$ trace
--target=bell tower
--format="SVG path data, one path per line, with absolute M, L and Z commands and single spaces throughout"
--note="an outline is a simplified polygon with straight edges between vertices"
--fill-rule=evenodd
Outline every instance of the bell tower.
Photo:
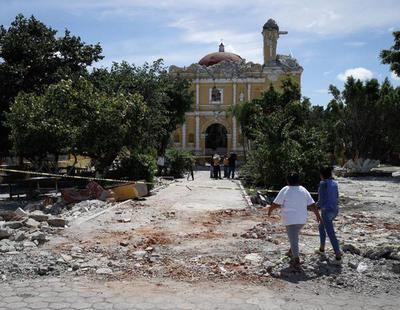
M 274 19 L 270 19 L 264 24 L 262 33 L 263 37 L 263 45 L 264 61 L 264 65 L 274 64 L 276 60 L 277 50 L 277 43 L 279 36 L 288 33 L 287 31 L 279 31 L 279 27 Z

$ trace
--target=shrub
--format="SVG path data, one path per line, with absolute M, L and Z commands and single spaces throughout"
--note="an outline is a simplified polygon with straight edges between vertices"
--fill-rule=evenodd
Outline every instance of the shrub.
M 170 174 L 176 178 L 181 178 L 190 168 L 190 167 L 193 163 L 194 159 L 191 153 L 186 151 L 179 150 L 173 149 L 169 149 L 166 153 L 166 157 L 168 165 L 170 170 Z
M 144 180 L 147 182 L 153 182 L 156 169 L 156 163 L 155 159 L 152 155 L 148 154 L 142 154 L 135 153 L 131 154 L 125 154 L 121 156 L 119 162 L 115 164 L 114 169 L 109 172 L 108 176 L 112 178 L 124 179 L 131 180 Z

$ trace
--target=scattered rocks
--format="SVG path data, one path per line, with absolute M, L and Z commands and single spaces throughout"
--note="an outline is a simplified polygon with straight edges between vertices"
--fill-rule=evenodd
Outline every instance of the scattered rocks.
M 29 212 L 29 217 L 35 220 L 36 221 L 40 222 L 44 222 L 48 220 L 49 216 L 50 215 L 45 214 L 41 211 L 40 210 L 36 210 L 30 213 Z
M 342 247 L 342 251 L 345 252 L 353 254 L 360 255 L 361 253 L 360 249 L 356 248 L 354 245 L 350 244 L 344 244 Z
M 7 227 L 13 229 L 18 229 L 22 227 L 23 227 L 23 222 L 19 221 L 9 221 L 3 224 L 5 225 L 2 226 Z
M 67 225 L 67 221 L 65 219 L 61 218 L 49 218 L 47 221 L 48 224 L 53 227 L 65 227 Z
M 357 267 L 357 272 L 360 273 L 364 273 L 366 270 L 367 272 L 368 266 L 366 263 L 362 262 L 360 262 Z
M 6 239 L 10 237 L 12 234 L 12 230 L 10 228 L 6 227 L 7 228 L 0 228 L 0 240 L 2 239 Z
M 28 218 L 24 223 L 25 226 L 29 228 L 35 228 L 39 227 L 40 224 L 41 223 L 31 218 Z
M 100 268 L 96 270 L 96 274 L 101 275 L 108 275 L 113 274 L 113 273 L 112 269 L 108 268 Z
M 45 234 L 41 232 L 36 232 L 31 235 L 31 241 L 38 241 L 39 243 L 43 243 L 47 241 L 48 241 L 48 240 Z
M 262 261 L 263 260 L 262 256 L 258 253 L 250 253 L 245 256 L 244 259 L 252 264 L 257 265 L 259 265 Z
M 392 271 L 397 274 L 400 274 L 400 263 L 394 263 L 392 266 Z
M 24 210 L 19 207 L 20 208 L 17 208 L 14 212 L 14 213 L 17 217 L 24 218 L 28 217 L 28 213 L 24 211 Z
M 147 256 L 147 251 L 141 250 L 133 252 L 133 256 L 137 259 L 142 259 Z

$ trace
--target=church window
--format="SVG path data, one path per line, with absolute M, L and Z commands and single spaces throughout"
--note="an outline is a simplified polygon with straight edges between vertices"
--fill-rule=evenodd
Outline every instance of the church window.
M 242 102 L 244 101 L 244 94 L 242 91 L 239 96 L 239 101 Z
M 212 87 L 214 88 L 210 88 L 209 93 L 209 99 L 210 103 L 217 104 L 222 104 L 223 102 L 223 89 L 221 88 Z

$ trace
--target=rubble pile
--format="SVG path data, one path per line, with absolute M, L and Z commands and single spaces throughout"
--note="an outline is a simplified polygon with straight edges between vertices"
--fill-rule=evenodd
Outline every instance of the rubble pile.
M 3 279 L 13 275 L 23 274 L 29 276 L 53 274 L 57 275 L 71 267 L 67 262 L 52 251 L 47 251 L 44 246 L 50 239 L 59 237 L 70 222 L 86 213 L 95 213 L 109 205 L 105 201 L 95 200 L 83 201 L 79 203 L 66 205 L 61 199 L 54 201 L 48 198 L 38 202 L 14 203 L 15 202 L 2 203 L 0 210 L 0 262 L 3 267 L 0 273 Z

